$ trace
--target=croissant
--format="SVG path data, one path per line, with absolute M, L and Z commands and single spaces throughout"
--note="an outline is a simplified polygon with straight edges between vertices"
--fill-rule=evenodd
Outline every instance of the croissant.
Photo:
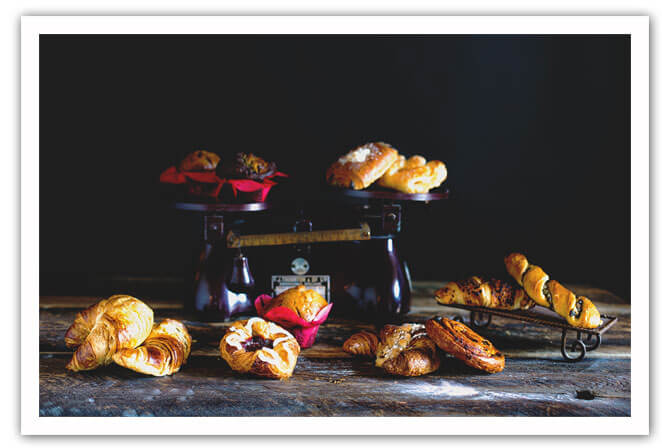
M 492 308 L 512 310 L 521 309 L 528 309 L 535 305 L 535 302 L 528 297 L 523 289 L 504 281 L 492 278 L 488 280 L 479 276 L 473 276 L 467 279 L 456 282 L 450 282 L 444 287 L 435 292 L 435 298 L 441 304 L 456 304 Z
M 418 376 L 430 373 L 438 369 L 440 365 L 440 361 L 435 344 L 427 334 L 424 325 L 416 324 L 404 324 L 399 326 L 386 324 L 380 332 L 380 341 L 377 348 L 375 366 L 384 368 L 389 374 L 405 376 Z
M 587 298 L 582 296 L 578 297 L 555 280 L 550 280 L 548 275 L 538 266 L 529 264 L 527 258 L 519 253 L 511 253 L 504 260 L 508 272 L 524 289 L 527 294 L 538 304 L 551 309 L 564 318 L 571 325 L 576 327 L 595 328 L 601 325 L 600 313 L 595 305 Z
M 185 326 L 178 320 L 166 319 L 153 329 L 142 345 L 137 348 L 123 348 L 113 355 L 113 361 L 119 365 L 141 373 L 157 376 L 170 375 L 178 371 L 186 361 L 191 351 L 192 340 Z
M 111 363 L 113 355 L 120 349 L 137 347 L 148 337 L 153 325 L 153 310 L 138 299 L 127 295 L 114 295 L 77 314 L 74 322 L 65 335 L 65 342 L 68 347 L 77 348 L 66 368 L 73 371 L 90 370 Z
M 343 350 L 348 353 L 355 355 L 368 356 L 375 356 L 377 346 L 379 342 L 376 334 L 372 332 L 363 330 L 350 336 L 343 344 Z

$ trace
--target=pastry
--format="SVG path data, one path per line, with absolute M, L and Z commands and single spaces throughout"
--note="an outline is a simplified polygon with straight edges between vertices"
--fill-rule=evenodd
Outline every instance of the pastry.
M 272 322 L 268 322 L 257 317 L 251 319 L 234 322 L 220 342 L 220 353 L 223 358 L 233 370 L 244 373 L 250 373 L 271 378 L 284 379 L 291 376 L 297 361 L 300 351 L 300 347 L 295 338 L 289 332 Z
M 216 154 L 205 150 L 197 150 L 187 155 L 180 163 L 178 167 L 179 171 L 215 171 L 220 161 L 220 157 Z
M 329 184 L 334 186 L 359 190 L 366 188 L 382 176 L 391 165 L 397 161 L 398 157 L 398 151 L 386 143 L 380 142 L 368 143 L 358 147 L 348 153 L 332 164 L 326 172 L 326 179 Z
M 134 348 L 140 345 L 150 334 L 153 324 L 153 310 L 141 301 L 128 295 L 114 295 L 77 314 L 74 322 L 65 335 L 65 344 L 70 348 L 77 348 L 72 358 L 65 367 L 73 371 L 90 370 L 111 363 L 113 355 L 119 350 L 125 348 Z
M 450 282 L 444 287 L 435 292 L 435 297 L 438 303 L 443 304 L 456 304 L 509 310 L 528 309 L 534 306 L 535 302 L 528 297 L 523 289 L 504 281 L 492 278 L 488 280 L 479 276 L 473 276 L 467 279 L 456 282 Z
M 315 318 L 321 309 L 328 305 L 324 297 L 312 289 L 306 289 L 304 285 L 299 286 L 287 289 L 272 299 L 264 309 L 263 313 L 265 314 L 277 307 L 285 307 L 295 312 L 297 316 L 309 322 Z
M 429 338 L 423 325 L 417 324 L 404 324 L 399 326 L 386 324 L 381 330 L 379 343 L 377 347 L 375 366 L 384 368 L 389 374 L 405 376 L 418 376 L 430 373 L 438 369 L 440 364 L 440 360 L 434 342 Z
M 192 339 L 183 323 L 176 320 L 166 319 L 153 329 L 142 345 L 136 348 L 127 348 L 119 350 L 113 356 L 113 361 L 119 365 L 141 373 L 157 376 L 170 375 L 178 371 L 182 365 L 186 362 L 191 350 Z
M 499 372 L 503 370 L 505 365 L 505 357 L 493 346 L 491 342 L 477 334 L 467 326 L 459 322 L 445 318 L 436 318 L 426 321 L 425 326 L 427 333 L 440 349 L 462 361 L 468 366 L 491 373 Z
M 601 325 L 600 313 L 595 305 L 587 298 L 582 296 L 578 297 L 555 280 L 550 280 L 548 275 L 538 266 L 529 264 L 527 258 L 519 253 L 511 253 L 504 260 L 508 272 L 524 289 L 527 294 L 538 304 L 551 309 L 564 318 L 572 326 L 584 328 L 595 328 Z
M 277 172 L 277 168 L 275 162 L 269 162 L 251 153 L 245 153 L 241 152 L 236 154 L 232 161 L 217 169 L 217 175 L 222 178 L 233 179 L 248 179 L 258 181 L 262 181 L 267 177 L 271 176 Z
M 344 351 L 353 355 L 368 356 L 375 356 L 379 341 L 377 335 L 372 332 L 363 330 L 352 335 L 344 342 L 343 347 Z
M 391 165 L 384 174 L 379 178 L 377 182 L 380 186 L 397 190 L 404 193 L 428 193 L 430 189 L 438 187 L 447 179 L 447 170 L 445 165 L 442 161 L 434 160 L 427 163 L 424 157 L 417 155 L 413 156 L 408 159 L 401 155 L 396 162 Z

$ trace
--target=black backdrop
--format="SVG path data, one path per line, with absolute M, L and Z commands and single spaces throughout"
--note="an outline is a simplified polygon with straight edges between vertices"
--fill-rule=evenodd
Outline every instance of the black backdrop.
M 480 272 L 504 277 L 503 256 L 512 250 L 521 250 L 558 280 L 601 286 L 629 299 L 630 91 L 629 36 L 56 36 L 40 36 L 40 289 L 42 294 L 109 294 L 121 287 L 138 291 L 145 278 L 171 285 L 170 293 L 183 294 L 199 234 L 196 224 L 160 205 L 158 174 L 182 154 L 200 147 L 219 152 L 252 151 L 274 161 L 303 185 L 317 185 L 327 165 L 354 146 L 372 140 L 386 140 L 405 153 L 441 159 L 448 165 L 452 199 L 429 210 L 409 213 L 401 241 L 415 279 L 452 279 Z

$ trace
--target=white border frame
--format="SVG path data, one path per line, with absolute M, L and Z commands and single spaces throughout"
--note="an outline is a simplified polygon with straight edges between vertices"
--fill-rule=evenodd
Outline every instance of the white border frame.
M 32 16 L 21 19 L 21 378 L 21 433 L 26 434 L 214 434 L 233 435 L 252 434 L 257 423 L 261 434 L 305 434 L 310 435 L 371 434 L 380 435 L 403 434 L 469 434 L 600 435 L 649 433 L 649 110 L 649 18 L 645 16 L 500 16 L 250 16 L 182 17 L 165 16 L 115 17 L 110 16 L 44 17 Z M 629 34 L 631 38 L 631 210 L 632 385 L 631 417 L 481 417 L 479 426 L 475 417 L 214 417 L 145 417 L 141 418 L 79 417 L 38 417 L 39 386 L 38 379 L 39 359 L 39 170 L 39 89 L 39 34 L 417 34 Z

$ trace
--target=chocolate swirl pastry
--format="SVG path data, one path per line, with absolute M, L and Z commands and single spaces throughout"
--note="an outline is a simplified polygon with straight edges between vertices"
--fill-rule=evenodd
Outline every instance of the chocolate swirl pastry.
M 261 158 L 251 153 L 245 153 L 241 152 L 236 154 L 233 160 L 223 166 L 219 165 L 217 169 L 217 176 L 230 179 L 249 179 L 257 181 L 262 181 L 267 177 L 276 173 L 277 169 L 275 162 L 268 162 Z

